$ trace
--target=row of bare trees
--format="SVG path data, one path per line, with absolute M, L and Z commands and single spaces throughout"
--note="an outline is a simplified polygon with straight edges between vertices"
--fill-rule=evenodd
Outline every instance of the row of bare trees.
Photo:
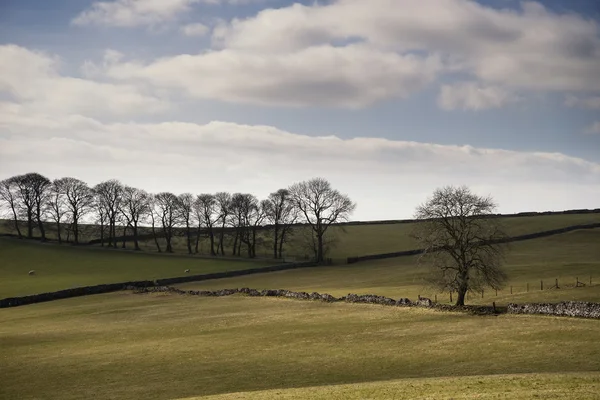
M 140 189 L 125 185 L 114 179 L 105 181 L 91 187 L 83 181 L 70 177 L 51 180 L 37 172 L 11 177 L 0 182 L 0 199 L 19 237 L 33 238 L 34 229 L 38 229 L 42 240 L 47 240 L 46 224 L 54 224 L 58 241 L 62 244 L 64 229 L 73 234 L 72 242 L 78 244 L 81 240 L 81 227 L 84 222 L 98 225 L 101 244 L 116 247 L 119 235 L 123 238 L 129 234 L 136 250 L 140 250 L 140 228 L 149 226 L 158 252 L 173 252 L 173 238 L 182 234 L 185 238 L 188 253 L 198 252 L 201 237 L 208 238 L 211 255 L 225 255 L 225 235 L 227 231 L 233 239 L 233 255 L 245 254 L 249 257 L 256 257 L 260 230 L 269 225 L 273 244 L 272 253 L 274 258 L 281 258 L 294 224 L 305 224 L 310 226 L 315 260 L 324 261 L 325 233 L 333 223 L 346 221 L 355 208 L 355 204 L 345 195 L 332 188 L 327 180 L 319 178 L 297 183 L 287 188 L 277 190 L 262 200 L 249 193 L 205 193 L 197 195 L 186 193 L 178 195 L 168 192 L 152 194 Z M 27 231 L 25 236 L 21 230 L 20 221 L 26 221 Z M 164 239 L 164 249 L 160 245 L 159 238 Z

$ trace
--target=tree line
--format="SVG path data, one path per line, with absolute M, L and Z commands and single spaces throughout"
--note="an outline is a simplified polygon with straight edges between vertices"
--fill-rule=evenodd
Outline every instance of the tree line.
M 325 234 L 332 224 L 348 220 L 357 205 L 347 196 L 334 189 L 328 181 L 320 177 L 295 183 L 287 188 L 276 190 L 265 199 L 260 200 L 251 193 L 232 193 L 226 192 L 194 194 L 190 193 L 176 194 L 168 192 L 153 193 L 123 184 L 119 180 L 111 179 L 92 186 L 81 180 L 71 177 L 52 180 L 39 173 L 29 173 L 11 177 L 0 181 L 0 199 L 12 222 L 19 238 L 33 238 L 34 229 L 39 230 L 42 242 L 47 240 L 47 228 L 50 223 L 55 226 L 58 243 L 65 242 L 63 234 L 66 230 L 73 243 L 79 244 L 81 240 L 81 228 L 85 220 L 98 225 L 101 245 L 116 247 L 118 234 L 124 237 L 129 233 L 135 250 L 140 250 L 140 227 L 149 227 L 158 252 L 173 253 L 173 238 L 183 232 L 188 254 L 198 253 L 200 237 L 208 238 L 211 256 L 225 255 L 225 236 L 227 231 L 233 242 L 232 255 L 241 255 L 243 251 L 250 258 L 256 257 L 258 231 L 268 225 L 271 229 L 273 258 L 282 258 L 284 250 L 294 224 L 305 224 L 310 226 L 311 249 L 317 262 L 324 262 L 326 245 Z M 21 229 L 20 221 L 26 222 L 26 234 Z M 159 243 L 159 238 L 164 239 L 164 247 Z

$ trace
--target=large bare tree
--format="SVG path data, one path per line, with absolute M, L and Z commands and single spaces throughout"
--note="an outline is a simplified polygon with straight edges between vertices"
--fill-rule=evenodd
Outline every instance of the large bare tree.
M 9 208 L 13 218 L 14 226 L 19 238 L 22 238 L 23 236 L 20 229 L 19 223 L 19 219 L 18 188 L 15 181 L 11 178 L 10 178 L 0 181 L 0 197 L 8 208 Z
M 62 244 L 62 230 L 61 223 L 67 211 L 67 202 L 65 190 L 65 184 L 63 180 L 58 179 L 53 181 L 49 189 L 49 192 L 46 204 L 46 213 L 56 224 L 58 243 Z
M 96 206 L 98 209 L 98 214 L 103 213 L 106 217 L 108 223 L 109 233 L 108 246 L 117 247 L 116 232 L 116 226 L 120 213 L 123 192 L 124 186 L 117 180 L 112 179 L 98 184 L 93 188 L 96 199 Z
M 298 208 L 306 223 L 310 225 L 317 244 L 317 249 L 316 262 L 324 262 L 324 236 L 329 227 L 334 223 L 343 221 L 347 221 L 349 217 L 356 208 L 356 204 L 346 195 L 332 188 L 330 183 L 326 180 L 322 178 L 315 178 L 308 181 L 296 183 L 290 187 L 289 191 L 294 204 Z
M 43 215 L 46 199 L 51 182 L 48 178 L 38 173 L 28 173 L 23 175 L 19 175 L 11 178 L 18 189 L 19 203 L 27 219 L 27 236 L 32 239 L 33 233 L 33 227 L 35 223 L 40 231 L 42 240 L 46 240 L 45 230 L 43 222 Z
M 76 178 L 66 177 L 58 180 L 59 184 L 63 186 L 66 199 L 67 208 L 71 218 L 75 244 L 79 244 L 79 226 L 81 218 L 90 211 L 94 203 L 94 192 L 86 183 Z
M 194 205 L 195 197 L 190 193 L 185 193 L 178 196 L 177 211 L 179 221 L 183 226 L 185 230 L 186 242 L 188 254 L 192 254 L 192 228 L 196 225 L 194 209 Z
M 212 194 L 201 194 L 196 197 L 194 204 L 194 208 L 199 225 L 203 224 L 206 227 L 210 243 L 210 255 L 216 255 L 215 246 L 215 235 L 214 228 L 219 219 L 218 206 L 216 196 Z M 196 252 L 198 252 L 198 242 L 200 235 L 198 231 L 196 246 Z
M 153 211 L 161 222 L 163 234 L 166 242 L 166 247 L 165 251 L 168 253 L 173 253 L 172 240 L 175 228 L 179 222 L 179 214 L 178 210 L 179 204 L 179 199 L 175 194 L 168 192 L 162 192 L 154 195 L 154 207 Z
M 144 221 L 144 219 L 150 214 L 150 196 L 146 191 L 128 186 L 123 187 L 122 200 L 120 203 L 122 215 L 125 217 L 127 225 L 131 227 L 133 234 L 134 246 L 135 250 L 140 250 L 139 241 L 139 223 Z
M 466 294 L 470 290 L 479 290 L 487 286 L 500 290 L 506 280 L 506 274 L 501 268 L 506 248 L 505 241 L 507 237 L 500 224 L 499 219 L 492 216 L 496 206 L 492 198 L 478 196 L 464 186 L 458 187 L 448 186 L 436 190 L 431 198 L 417 208 L 415 215 L 417 222 L 412 234 L 424 249 L 420 260 L 433 268 L 429 281 L 440 290 L 457 292 L 456 306 L 464 306 Z
M 291 198 L 289 189 L 282 189 L 270 194 L 264 205 L 267 221 L 273 225 L 273 258 L 282 258 L 283 248 L 287 236 L 298 217 L 298 210 Z
M 218 217 L 215 226 L 220 225 L 219 234 L 219 241 L 218 245 L 217 250 L 221 255 L 225 255 L 224 247 L 225 231 L 226 224 L 227 224 L 231 208 L 231 203 L 232 197 L 230 193 L 226 192 L 219 192 L 215 194 L 215 201 L 216 201 Z

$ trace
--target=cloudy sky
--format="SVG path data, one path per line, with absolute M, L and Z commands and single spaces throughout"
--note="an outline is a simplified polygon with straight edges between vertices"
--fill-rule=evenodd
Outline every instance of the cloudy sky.
M 438 186 L 466 184 L 478 193 L 493 195 L 501 212 L 600 208 L 600 2 L 596 0 L 548 0 L 540 2 L 503 0 L 345 0 L 291 2 L 277 0 L 0 0 L 0 179 L 34 170 L 53 178 L 73 176 L 94 184 L 111 177 L 153 192 L 250 192 L 260 197 L 297 181 L 321 175 L 359 204 L 352 219 L 365 220 L 407 218 Z

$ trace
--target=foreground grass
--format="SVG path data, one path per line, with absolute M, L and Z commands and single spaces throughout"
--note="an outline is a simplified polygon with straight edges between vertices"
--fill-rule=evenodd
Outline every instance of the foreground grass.
M 493 301 L 500 305 L 518 301 L 560 301 L 565 300 L 600 301 L 600 229 L 576 231 L 549 237 L 513 243 L 507 257 L 505 269 L 509 276 L 509 281 L 505 289 L 496 294 L 490 291 L 484 293 L 484 298 L 479 294 L 471 294 L 468 299 L 470 303 L 481 304 L 489 304 Z M 425 285 L 423 279 L 427 272 L 426 267 L 418 265 L 418 257 L 402 257 L 392 259 L 329 267 L 271 273 L 259 276 L 248 276 L 185 284 L 181 288 L 190 289 L 213 289 L 237 287 L 248 287 L 260 289 L 275 288 L 294 290 L 326 292 L 336 296 L 343 296 L 350 292 L 362 294 L 370 293 L 389 296 L 394 298 L 407 297 L 414 299 L 419 295 L 427 296 L 433 298 L 437 293 L 439 302 L 450 301 L 448 293 L 438 293 Z M 573 288 L 577 278 L 587 283 L 588 287 L 582 288 Z M 558 278 L 560 289 L 549 289 L 554 283 Z M 540 279 L 545 281 L 544 291 L 540 291 Z M 594 285 L 589 288 L 590 275 Z M 512 285 L 513 294 L 509 293 Z
M 169 277 L 184 276 L 184 269 L 190 269 L 192 274 L 199 274 L 260 267 L 266 263 L 247 261 L 228 261 L 208 259 L 196 259 L 166 255 L 164 256 L 123 252 L 119 251 L 44 244 L 14 239 L 0 238 L 0 298 L 33 294 L 82 286 L 120 282 L 131 280 L 150 280 Z M 36 276 L 28 276 L 28 270 L 36 270 Z
M 418 378 L 345 385 L 322 386 L 296 389 L 275 389 L 264 391 L 237 393 L 189 398 L 180 400 L 285 399 L 356 399 L 437 399 L 509 399 L 522 400 L 535 398 L 552 399 L 569 399 L 586 400 L 597 399 L 600 392 L 600 372 L 588 373 L 500 375 L 484 376 L 427 378 Z
M 483 378 L 482 390 L 497 393 L 500 387 L 480 375 L 535 373 L 539 374 L 571 372 L 577 375 L 534 378 L 514 381 L 504 388 L 524 396 L 538 386 L 541 392 L 555 388 L 555 393 L 563 393 L 572 387 L 577 398 L 585 398 L 585 389 L 580 386 L 595 377 L 586 373 L 600 370 L 600 321 L 569 318 L 503 315 L 498 317 L 477 317 L 464 314 L 435 312 L 430 310 L 245 297 L 207 298 L 173 295 L 137 295 L 121 292 L 0 310 L 0 399 L 78 399 L 92 397 L 106 399 L 171 399 L 239 392 L 307 388 L 305 394 L 317 397 L 329 390 L 345 394 L 351 389 L 322 387 L 328 385 L 358 384 L 362 393 L 383 397 L 392 379 L 477 376 L 477 378 L 455 381 L 477 387 Z M 458 389 L 422 381 L 411 390 L 424 398 L 437 398 Z M 380 388 L 369 386 L 368 382 L 383 382 Z

